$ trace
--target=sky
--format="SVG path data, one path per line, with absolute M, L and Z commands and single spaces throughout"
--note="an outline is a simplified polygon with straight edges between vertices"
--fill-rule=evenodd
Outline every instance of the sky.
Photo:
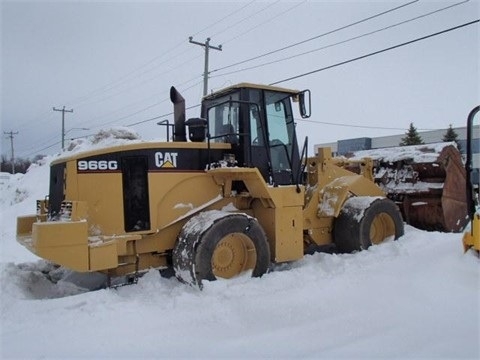
M 222 45 L 222 50 L 210 50 L 208 92 L 241 82 L 269 84 L 280 81 L 279 86 L 312 92 L 312 116 L 309 120 L 297 119 L 297 133 L 301 144 L 307 135 L 311 150 L 315 144 L 332 142 L 343 139 L 404 134 L 412 122 L 419 131 L 464 126 L 468 112 L 480 102 L 479 49 L 479 23 L 470 25 L 355 61 L 332 67 L 334 65 L 480 19 L 480 2 L 476 1 L 257 1 L 234 2 L 183 1 L 2 1 L 1 5 L 1 154 L 11 158 L 11 141 L 6 133 L 13 132 L 14 157 L 31 158 L 39 154 L 53 154 L 61 151 L 62 113 L 52 108 L 74 110 L 65 114 L 65 140 L 86 136 L 112 126 L 130 126 L 146 140 L 166 140 L 165 128 L 157 125 L 158 120 L 173 120 L 169 89 L 173 84 L 186 99 L 187 117 L 198 117 L 203 88 L 204 47 L 189 43 L 189 37 L 203 44 L 208 37 L 212 46 Z

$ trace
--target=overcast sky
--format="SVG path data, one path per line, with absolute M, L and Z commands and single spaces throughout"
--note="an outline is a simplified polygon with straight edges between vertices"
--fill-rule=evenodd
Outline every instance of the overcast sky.
M 257 1 L 240 2 L 122 1 L 1 1 L 1 110 L 2 154 L 10 157 L 10 141 L 3 132 L 15 131 L 14 144 L 16 158 L 59 152 L 61 145 L 61 112 L 52 111 L 52 107 L 74 109 L 65 116 L 66 139 L 87 135 L 106 127 L 131 125 L 145 139 L 165 140 L 165 131 L 155 123 L 171 118 L 172 106 L 168 96 L 170 85 L 176 86 L 186 99 L 187 107 L 200 104 L 203 88 L 204 49 L 188 42 L 190 36 L 200 43 L 210 37 L 212 46 L 222 45 L 222 51 L 211 50 L 209 91 L 244 81 L 268 84 L 332 65 L 480 19 L 479 1 L 330 1 Z M 475 23 L 437 36 L 357 61 L 280 83 L 279 86 L 312 91 L 312 116 L 308 121 L 298 120 L 297 128 L 301 143 L 308 134 L 311 150 L 314 144 L 352 138 L 404 134 L 411 122 L 420 130 L 465 126 L 467 113 L 480 102 L 479 49 L 479 24 Z M 197 117 L 200 111 L 198 107 L 188 110 L 187 117 Z

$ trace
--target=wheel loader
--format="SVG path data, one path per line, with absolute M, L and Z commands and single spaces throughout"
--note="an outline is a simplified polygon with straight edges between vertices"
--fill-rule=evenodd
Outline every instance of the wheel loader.
M 472 180 L 473 160 L 472 153 L 473 155 L 473 145 L 472 141 L 473 135 L 473 122 L 476 115 L 480 110 L 480 105 L 472 109 L 467 118 L 467 130 L 466 153 L 466 161 L 465 166 L 467 177 L 467 185 L 466 190 L 468 202 L 468 216 L 471 222 L 470 225 L 470 230 L 464 232 L 463 241 L 464 251 L 466 252 L 470 248 L 476 251 L 480 257 L 480 212 L 475 209 L 479 204 L 479 183 L 476 189 Z
M 307 157 L 307 140 L 301 150 L 296 139 L 294 111 L 306 119 L 311 113 L 310 92 L 246 83 L 241 83 L 205 96 L 202 101 L 200 118 L 185 119 L 185 100 L 173 86 L 169 91 L 174 108 L 173 141 L 157 142 L 141 142 L 78 153 L 51 162 L 49 196 L 37 202 L 36 214 L 17 218 L 17 241 L 40 257 L 78 272 L 102 272 L 110 277 L 140 274 L 151 268 L 173 269 L 177 278 L 183 282 L 201 287 L 204 280 L 228 279 L 247 271 L 258 278 L 268 271 L 272 264 L 290 262 L 300 259 L 307 253 L 327 247 L 333 247 L 340 252 L 355 252 L 403 235 L 404 227 L 399 209 L 373 181 L 368 159 L 361 161 L 363 174 L 356 174 L 336 165 L 329 148 L 320 149 L 313 157 Z

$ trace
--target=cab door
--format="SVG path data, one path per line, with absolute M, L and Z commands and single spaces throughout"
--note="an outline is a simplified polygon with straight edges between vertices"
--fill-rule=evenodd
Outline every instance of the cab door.
M 259 169 L 267 182 L 275 186 L 280 185 L 289 185 L 295 183 L 295 175 L 299 169 L 300 162 L 298 148 L 295 133 L 295 127 L 289 94 L 270 91 L 263 91 L 255 89 L 251 90 L 250 99 L 251 103 L 249 113 L 249 118 L 251 141 L 252 164 Z
M 122 168 L 124 215 L 125 232 L 131 232 L 149 230 L 150 226 L 149 198 L 148 185 L 148 160 L 147 156 L 139 155 L 141 156 L 130 156 L 122 158 L 121 162 Z

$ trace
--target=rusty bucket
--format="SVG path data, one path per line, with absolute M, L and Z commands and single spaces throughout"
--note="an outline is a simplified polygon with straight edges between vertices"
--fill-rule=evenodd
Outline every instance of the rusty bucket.
M 466 173 L 459 150 L 453 142 L 422 145 L 406 146 L 359 151 L 349 160 L 370 157 L 374 162 L 374 178 L 376 183 L 386 192 L 387 196 L 398 204 L 404 219 L 408 224 L 423 230 L 450 232 L 459 232 L 463 230 L 468 221 L 467 204 L 467 199 L 465 191 L 466 181 Z

